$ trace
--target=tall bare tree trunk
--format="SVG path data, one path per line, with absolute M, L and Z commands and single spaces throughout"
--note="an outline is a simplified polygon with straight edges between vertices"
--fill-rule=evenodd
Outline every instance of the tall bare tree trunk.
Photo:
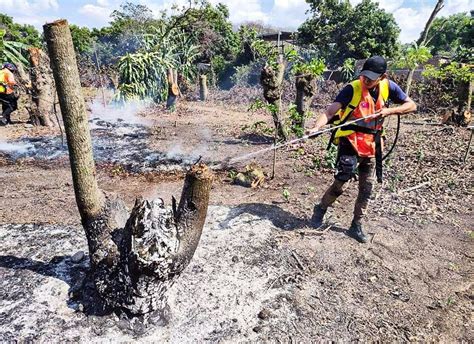
M 263 88 L 264 93 L 264 97 L 272 107 L 271 111 L 276 130 L 280 139 L 287 140 L 288 137 L 287 130 L 281 117 L 281 100 L 282 86 L 284 75 L 285 65 L 283 61 L 279 61 L 276 71 L 270 64 L 266 64 L 263 68 L 261 72 L 260 82 Z
M 425 27 L 419 38 L 416 43 L 418 47 L 424 46 L 426 43 L 429 31 L 434 20 L 436 16 L 441 10 L 444 6 L 444 0 L 438 0 L 428 20 L 425 25 Z M 409 96 L 412 80 L 413 82 L 413 77 L 415 70 L 417 67 L 416 65 L 414 68 L 410 69 L 409 73 L 407 77 L 407 81 L 406 86 L 405 93 Z
M 174 200 L 172 208 L 165 208 L 162 198 L 153 201 L 137 200 L 130 216 L 123 201 L 115 195 L 102 193 L 97 184 L 90 135 L 84 101 L 81 91 L 78 73 L 72 41 L 67 21 L 61 20 L 44 25 L 44 35 L 47 43 L 66 131 L 76 200 L 88 242 L 91 267 L 90 278 L 94 283 L 96 291 L 101 298 L 102 303 L 95 302 L 90 305 L 91 309 L 99 308 L 118 311 L 129 316 L 144 315 L 153 312 L 163 316 L 167 307 L 166 292 L 172 281 L 187 265 L 191 259 L 198 244 L 206 216 L 213 173 L 204 165 L 196 165 L 187 173 L 179 205 Z
M 426 44 L 429 31 L 434 20 L 437 15 L 442 9 L 444 6 L 444 0 L 438 0 L 428 20 L 425 25 L 424 29 L 419 38 L 417 41 L 417 45 L 419 46 L 424 45 Z
M 297 74 L 295 83 L 296 89 L 296 98 L 295 102 L 297 111 L 299 115 L 299 121 L 292 124 L 299 126 L 304 130 L 305 126 L 305 114 L 310 103 L 315 93 L 315 88 L 314 77 L 311 75 L 305 75 Z
M 53 77 L 50 65 L 49 57 L 39 48 L 31 47 L 33 48 L 29 48 L 29 57 L 31 66 L 30 71 L 31 85 L 31 89 L 34 106 L 30 115 L 31 122 L 35 125 L 39 125 L 51 127 L 55 125 L 55 121 L 53 113 L 55 97 L 55 89 Z
M 200 83 L 200 100 L 202 101 L 206 101 L 208 96 L 207 75 L 201 74 L 199 79 Z

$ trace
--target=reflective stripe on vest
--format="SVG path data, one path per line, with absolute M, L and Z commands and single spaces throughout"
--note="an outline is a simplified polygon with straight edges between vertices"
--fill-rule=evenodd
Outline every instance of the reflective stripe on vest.
M 6 73 L 2 70 L 0 70 L 0 93 L 6 93 Z

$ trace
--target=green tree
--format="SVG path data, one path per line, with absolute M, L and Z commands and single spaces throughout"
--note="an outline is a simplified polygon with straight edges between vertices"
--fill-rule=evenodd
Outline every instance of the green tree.
M 93 46 L 94 38 L 92 35 L 91 30 L 86 27 L 80 27 L 76 25 L 72 24 L 70 28 L 72 39 L 75 51 L 80 54 L 87 53 L 91 51 Z
M 309 45 L 332 65 L 341 65 L 344 60 L 348 58 L 362 59 L 374 55 L 380 55 L 389 58 L 395 56 L 399 48 L 398 37 L 400 30 L 392 14 L 390 14 L 379 8 L 379 4 L 370 0 L 364 0 L 353 8 L 348 0 L 307 0 L 310 6 L 311 17 L 300 26 L 298 38 L 300 43 Z
M 401 57 L 396 61 L 394 65 L 399 68 L 405 68 L 409 69 L 409 73 L 407 79 L 405 91 L 406 94 L 409 95 L 415 69 L 420 65 L 426 63 L 432 56 L 430 52 L 430 49 L 424 46 L 418 46 L 415 42 L 413 45 L 409 46 L 406 50 L 402 52 Z
M 471 12 L 471 14 L 463 13 L 454 14 L 447 17 L 436 18 L 433 22 L 428 37 L 429 44 L 432 48 L 432 52 L 434 55 L 445 52 L 446 53 L 453 53 L 460 47 L 470 48 L 474 47 L 474 12 Z
M 91 33 L 97 44 L 96 48 L 99 56 L 101 65 L 111 65 L 117 62 L 120 57 L 130 53 L 134 53 L 140 50 L 144 41 L 144 35 L 152 32 L 162 21 L 153 18 L 152 11 L 144 5 L 136 4 L 129 2 L 125 2 L 119 9 L 112 12 L 110 25 L 99 29 L 93 29 Z
M 21 43 L 27 46 L 41 47 L 41 38 L 39 33 L 34 26 L 30 25 L 23 25 L 14 23 L 12 18 L 4 14 L 0 14 L 0 29 L 5 29 L 4 41 L 12 41 L 16 42 Z
M 225 61 L 234 60 L 239 50 L 240 46 L 239 35 L 233 31 L 232 24 L 229 20 L 229 11 L 227 6 L 221 3 L 214 6 L 206 1 L 198 2 L 198 6 L 189 8 L 176 15 L 170 17 L 169 20 L 170 25 L 183 31 L 188 35 L 191 43 L 196 44 L 200 46 L 201 54 L 200 60 L 210 62 L 215 56 L 222 56 Z

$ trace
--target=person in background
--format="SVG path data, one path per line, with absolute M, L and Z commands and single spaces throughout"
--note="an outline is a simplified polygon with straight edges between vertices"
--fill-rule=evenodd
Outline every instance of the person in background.
M 378 182 L 382 181 L 382 126 L 384 117 L 409 113 L 416 110 L 416 104 L 401 89 L 395 82 L 388 80 L 386 72 L 387 66 L 385 59 L 379 56 L 374 56 L 366 60 L 358 79 L 345 86 L 322 116 L 317 119 L 315 126 L 309 133 L 310 134 L 320 130 L 327 123 L 341 124 L 376 114 L 380 115 L 338 129 L 333 132 L 332 142 L 338 146 L 338 150 L 335 180 L 322 197 L 320 203 L 315 206 L 311 222 L 312 226 L 316 228 L 321 227 L 327 210 L 342 193 L 347 182 L 355 177 L 358 171 L 359 187 L 358 194 L 355 204 L 352 222 L 347 234 L 362 243 L 368 242 L 362 228 L 362 220 L 365 215 L 374 184 L 374 171 L 376 171 Z M 399 106 L 388 108 L 388 102 L 399 104 Z
M 0 101 L 2 105 L 2 118 L 0 118 L 0 125 L 12 124 L 11 117 L 11 113 L 17 109 L 18 98 L 14 92 L 14 88 L 16 84 L 15 78 L 13 73 L 17 71 L 17 69 L 15 65 L 11 63 L 4 63 L 0 72 Z

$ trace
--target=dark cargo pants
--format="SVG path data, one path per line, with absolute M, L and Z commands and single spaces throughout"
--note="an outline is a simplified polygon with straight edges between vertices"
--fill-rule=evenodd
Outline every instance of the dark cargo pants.
M 359 176 L 358 185 L 359 189 L 357 198 L 355 203 L 353 215 L 353 221 L 360 224 L 366 213 L 368 204 L 375 182 L 375 178 L 374 174 L 375 168 L 375 158 L 358 158 L 358 178 Z M 321 200 L 320 205 L 322 209 L 326 209 L 335 202 L 336 199 L 344 192 L 347 182 L 339 180 L 336 178 L 330 187 L 326 191 Z M 338 160 L 342 154 L 356 153 L 352 149 L 345 144 L 339 146 Z

